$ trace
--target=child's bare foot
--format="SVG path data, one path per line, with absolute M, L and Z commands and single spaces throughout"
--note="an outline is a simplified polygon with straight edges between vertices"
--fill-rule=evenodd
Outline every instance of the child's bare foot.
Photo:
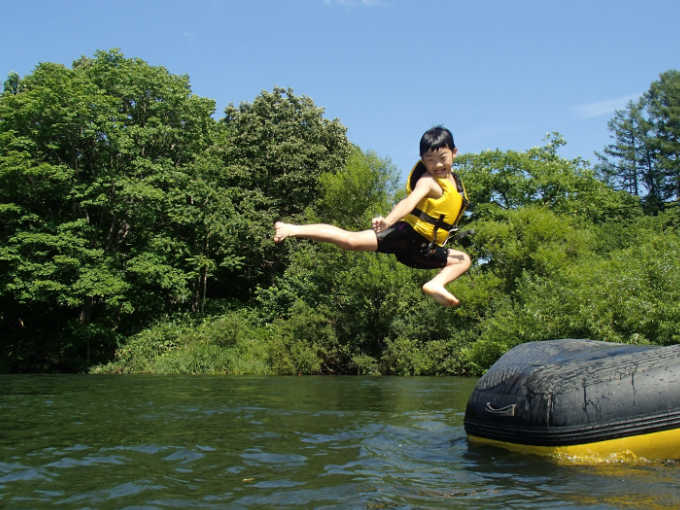
M 424 284 L 422 287 L 423 292 L 431 297 L 441 305 L 449 307 L 455 307 L 461 304 L 460 302 L 456 297 L 446 290 L 443 286 L 430 282 Z
M 275 243 L 280 243 L 286 238 L 294 235 L 293 229 L 294 225 L 289 224 L 282 222 L 276 222 L 274 226 L 275 232 L 273 239 Z

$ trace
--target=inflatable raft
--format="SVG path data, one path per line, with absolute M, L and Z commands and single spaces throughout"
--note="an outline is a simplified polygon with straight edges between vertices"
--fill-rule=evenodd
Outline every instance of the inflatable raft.
M 464 423 L 469 443 L 494 445 L 515 451 L 549 456 L 568 462 L 600 462 L 675 459 L 680 458 L 680 345 L 666 347 L 625 345 L 589 340 L 564 339 L 522 344 L 512 349 L 500 358 L 477 383 L 467 405 Z

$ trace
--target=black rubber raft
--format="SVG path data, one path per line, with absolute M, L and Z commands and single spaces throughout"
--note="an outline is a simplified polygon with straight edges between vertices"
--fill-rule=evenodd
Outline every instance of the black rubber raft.
M 526 453 L 545 455 L 569 462 L 600 462 L 671 459 L 680 458 L 680 345 L 664 347 L 627 345 L 580 339 L 563 339 L 521 344 L 504 354 L 477 383 L 467 405 L 464 423 L 469 442 L 488 444 Z

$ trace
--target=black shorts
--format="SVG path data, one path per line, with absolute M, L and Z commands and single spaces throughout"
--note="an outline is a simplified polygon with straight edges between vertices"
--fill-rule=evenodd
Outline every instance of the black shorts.
M 448 250 L 435 244 L 430 248 L 430 242 L 419 234 L 407 222 L 398 222 L 385 230 L 377 233 L 378 246 L 377 251 L 383 253 L 392 253 L 402 263 L 410 267 L 421 269 L 429 269 L 442 268 L 447 264 Z

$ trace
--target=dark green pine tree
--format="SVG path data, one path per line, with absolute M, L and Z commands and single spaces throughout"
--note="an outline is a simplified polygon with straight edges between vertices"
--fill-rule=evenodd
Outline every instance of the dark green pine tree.
M 639 197 L 642 192 L 642 188 L 644 169 L 641 164 L 642 160 L 643 139 L 645 127 L 640 113 L 641 107 L 641 102 L 634 103 L 630 101 L 625 109 L 616 111 L 613 118 L 608 122 L 608 127 L 615 142 L 604 147 L 604 154 L 595 153 L 600 160 L 597 171 L 604 180 L 615 188 L 624 190 Z
M 661 74 L 659 80 L 652 83 L 649 89 L 638 102 L 630 102 L 623 110 L 617 110 L 608 125 L 613 143 L 607 145 L 602 153 L 595 153 L 601 162 L 596 167 L 601 178 L 616 188 L 641 197 L 647 211 L 652 214 L 664 209 L 668 203 L 678 200 L 680 192 L 680 72 L 672 70 Z
M 658 80 L 652 83 L 649 90 L 645 96 L 650 123 L 655 136 L 650 141 L 650 146 L 654 153 L 657 160 L 658 167 L 663 176 L 662 196 L 665 202 L 676 201 L 680 198 L 680 71 L 670 70 L 661 74 Z
M 616 189 L 623 190 L 642 198 L 650 212 L 657 211 L 662 205 L 664 198 L 663 189 L 664 178 L 657 165 L 656 153 L 650 142 L 653 138 L 652 127 L 644 114 L 646 101 L 642 98 L 636 102 L 630 101 L 625 109 L 616 111 L 613 118 L 609 121 L 608 126 L 614 142 L 605 147 L 604 154 L 596 153 L 601 162 L 596 166 L 600 177 Z

